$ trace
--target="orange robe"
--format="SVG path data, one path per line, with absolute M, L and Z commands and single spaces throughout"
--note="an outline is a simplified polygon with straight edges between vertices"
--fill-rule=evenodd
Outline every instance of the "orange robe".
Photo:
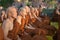
M 0 16 L 0 23 L 2 23 L 2 20 Z
M 4 34 L 1 26 L 0 28 L 0 40 L 4 40 Z
M 25 19 L 23 17 L 21 20 L 21 24 L 19 24 L 15 19 L 14 21 L 14 25 L 13 30 L 9 31 L 8 37 L 14 40 L 17 40 L 17 35 L 20 34 L 21 35 L 24 31 Z

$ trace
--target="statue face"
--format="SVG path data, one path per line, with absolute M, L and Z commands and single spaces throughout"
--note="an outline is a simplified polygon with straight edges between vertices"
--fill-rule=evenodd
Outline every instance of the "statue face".
M 27 15 L 26 10 L 25 8 L 22 8 L 20 12 L 18 13 L 23 16 Z
M 25 7 L 27 14 L 30 10 L 28 6 L 25 6 Z
M 31 10 L 31 13 L 34 13 L 35 9 L 33 7 Z
M 2 11 L 2 16 L 6 15 L 5 14 L 5 11 Z
M 17 10 L 16 9 L 12 9 L 12 11 L 11 12 L 13 17 L 16 18 L 17 16 Z
M 17 12 L 16 8 L 12 7 L 9 7 L 6 12 L 8 17 L 11 17 L 16 18 L 17 16 Z

